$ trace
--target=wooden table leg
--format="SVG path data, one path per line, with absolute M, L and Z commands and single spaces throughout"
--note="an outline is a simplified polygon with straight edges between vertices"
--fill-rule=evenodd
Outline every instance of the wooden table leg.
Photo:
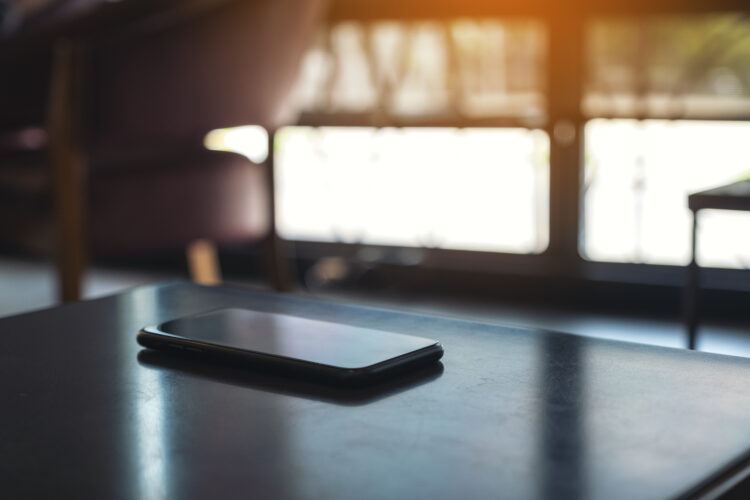
M 54 48 L 48 121 L 50 144 L 49 150 L 53 184 L 53 191 L 57 236 L 57 262 L 59 298 L 66 302 L 81 299 L 82 279 L 86 258 L 85 234 L 84 229 L 86 197 L 84 156 L 82 151 L 80 139 L 81 121 L 83 53 L 83 43 L 69 40 L 58 40 Z
M 687 335 L 687 343 L 689 349 L 695 349 L 696 345 L 699 299 L 699 267 L 697 263 L 696 248 L 698 219 L 697 218 L 697 211 L 692 212 L 693 219 L 692 228 L 691 251 L 691 260 L 686 270 L 686 282 L 684 290 L 683 311 Z

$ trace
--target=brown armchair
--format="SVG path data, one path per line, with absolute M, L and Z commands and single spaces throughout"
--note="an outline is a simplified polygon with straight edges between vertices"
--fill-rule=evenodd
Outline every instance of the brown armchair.
M 285 101 L 304 49 L 322 9 L 323 1 L 289 0 L 246 1 L 242 0 L 162 1 L 125 0 L 118 3 L 88 4 L 81 15 L 67 13 L 64 22 L 52 23 L 0 43 L 0 65 L 25 68 L 0 84 L 0 132 L 15 132 L 23 126 L 44 124 L 47 132 L 43 147 L 53 168 L 52 183 L 41 180 L 15 198 L 38 199 L 28 206 L 0 207 L 0 230 L 11 236 L 24 234 L 17 215 L 20 207 L 39 214 L 53 206 L 59 228 L 57 242 L 63 299 L 77 299 L 86 250 L 101 254 L 145 252 L 180 247 L 199 237 L 222 242 L 268 240 L 272 257 L 268 264 L 276 272 L 279 268 L 275 250 L 271 165 L 256 165 L 235 154 L 202 150 L 202 139 L 210 129 L 253 123 L 273 129 L 284 121 Z M 18 148 L 17 140 L 4 157 L 0 152 L 0 192 L 18 190 L 18 177 L 2 174 L 15 170 L 47 176 L 38 148 Z M 15 156 L 28 164 L 10 161 Z M 4 108 L 3 101 L 14 103 Z

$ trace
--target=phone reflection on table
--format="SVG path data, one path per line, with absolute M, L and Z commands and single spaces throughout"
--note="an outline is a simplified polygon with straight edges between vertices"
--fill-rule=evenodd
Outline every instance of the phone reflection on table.
M 147 349 L 143 349 L 138 354 L 137 359 L 142 366 L 159 370 L 171 370 L 192 376 L 241 387 L 344 405 L 364 405 L 433 381 L 441 376 L 444 368 L 441 362 L 432 363 L 408 372 L 402 372 L 367 386 L 347 387 L 336 387 L 308 379 L 302 379 L 290 375 L 272 374 L 232 364 L 223 364 L 194 357 L 179 355 Z

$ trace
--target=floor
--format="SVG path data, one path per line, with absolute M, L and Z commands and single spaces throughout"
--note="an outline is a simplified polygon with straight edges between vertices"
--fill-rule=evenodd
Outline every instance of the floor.
M 55 271 L 51 263 L 33 260 L 5 257 L 0 257 L 0 317 L 28 312 L 39 309 L 50 307 L 56 304 Z M 143 284 L 175 279 L 187 279 L 187 273 L 146 271 L 140 272 L 110 268 L 94 268 L 85 276 L 84 289 L 85 298 L 91 299 L 111 294 Z
M 559 331 L 595 337 L 607 338 L 681 348 L 685 346 L 685 333 L 680 318 L 625 314 L 604 314 L 581 309 L 575 310 L 525 304 L 516 304 L 506 301 L 483 301 L 438 297 L 416 296 L 391 292 L 385 293 L 326 291 L 296 293 L 331 300 L 493 323 Z M 48 263 L 4 257 L 0 257 L 0 317 L 27 312 L 55 305 L 53 267 Z M 88 273 L 85 283 L 85 298 L 100 297 L 139 285 L 174 279 L 187 279 L 186 273 L 177 271 L 138 271 L 109 268 L 95 268 Z M 750 357 L 750 324 L 738 322 L 709 322 L 701 326 L 698 343 L 699 350 Z M 258 287 L 263 284 L 234 282 L 242 285 Z

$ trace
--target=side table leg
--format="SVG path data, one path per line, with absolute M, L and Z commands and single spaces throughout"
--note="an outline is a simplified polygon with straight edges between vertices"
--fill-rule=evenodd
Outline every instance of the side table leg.
M 698 316 L 699 272 L 696 256 L 696 241 L 698 220 L 697 219 L 697 211 L 693 211 L 692 235 L 691 244 L 691 260 L 686 270 L 686 282 L 684 290 L 683 306 L 684 308 L 683 312 L 687 334 L 688 349 L 695 349 L 696 345 Z

